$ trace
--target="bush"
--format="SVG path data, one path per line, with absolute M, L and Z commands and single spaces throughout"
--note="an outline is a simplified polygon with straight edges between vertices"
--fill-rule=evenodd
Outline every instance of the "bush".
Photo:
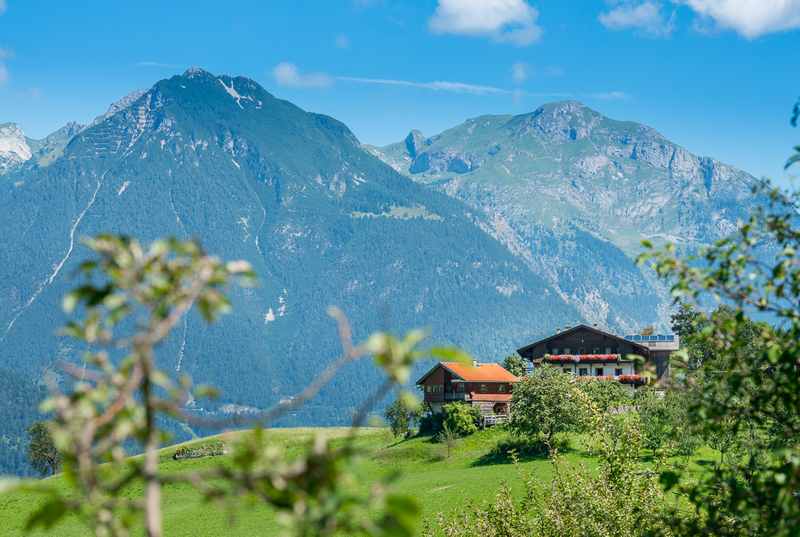
M 443 423 L 443 414 L 439 412 L 433 412 L 429 405 L 426 404 L 426 407 L 422 416 L 419 420 L 419 425 L 418 434 L 421 436 L 436 436 L 441 432 Z
M 215 456 L 221 456 L 225 454 L 226 450 L 222 441 L 198 445 L 200 446 L 191 446 L 181 447 L 176 450 L 172 457 L 175 460 L 192 459 Z
M 423 533 L 424 537 L 522 537 L 603 536 L 642 537 L 649 535 L 672 535 L 671 528 L 664 523 L 664 513 L 668 503 L 659 483 L 658 475 L 647 468 L 637 459 L 640 446 L 640 432 L 635 414 L 629 415 L 614 415 L 598 422 L 598 428 L 593 431 L 598 446 L 599 468 L 597 472 L 581 466 L 575 467 L 565 464 L 557 455 L 551 459 L 554 477 L 551 483 L 543 484 L 533 475 L 523 475 L 524 492 L 519 500 L 515 499 L 508 485 L 503 485 L 493 500 L 487 504 L 462 508 L 450 518 L 440 515 L 436 521 L 426 523 Z M 686 513 L 687 519 L 692 517 L 691 513 Z
M 443 406 L 442 412 L 443 416 L 443 426 L 447 428 L 453 434 L 459 437 L 467 436 L 477 431 L 481 415 L 477 407 L 468 404 L 460 403 L 450 403 Z

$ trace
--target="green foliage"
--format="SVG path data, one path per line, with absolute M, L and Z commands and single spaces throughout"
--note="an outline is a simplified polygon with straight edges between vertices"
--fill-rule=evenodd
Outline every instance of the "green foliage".
M 475 433 L 478 429 L 478 424 L 481 417 L 479 409 L 473 405 L 456 402 L 443 405 L 442 410 L 443 419 L 442 432 L 446 430 L 457 437 L 463 437 Z
M 611 410 L 627 406 L 631 403 L 632 399 L 630 391 L 625 386 L 618 382 L 614 381 L 597 380 L 589 378 L 577 384 L 578 389 L 585 394 L 591 401 L 597 411 L 605 413 Z
M 61 463 L 61 457 L 54 443 L 47 425 L 45 422 L 38 421 L 32 424 L 27 430 L 28 436 L 28 443 L 27 454 L 30 465 L 42 476 L 47 476 L 55 473 L 59 470 Z
M 698 482 L 680 483 L 680 488 L 703 516 L 691 525 L 684 525 L 685 534 L 710 533 L 722 535 L 794 535 L 800 524 L 800 506 L 795 495 L 800 486 L 800 381 L 796 371 L 800 355 L 800 264 L 800 232 L 796 228 L 799 195 L 782 192 L 762 181 L 754 193 L 763 203 L 732 237 L 717 242 L 693 258 L 679 259 L 671 247 L 649 252 L 641 258 L 672 284 L 672 293 L 677 299 L 702 304 L 710 299 L 721 301 L 727 306 L 704 316 L 701 331 L 691 335 L 692 342 L 705 350 L 702 364 L 693 369 L 691 349 L 681 357 L 684 367 L 676 378 L 694 395 L 689 414 L 691 425 L 704 432 L 705 437 L 728 449 L 740 445 L 737 455 L 725 457 L 712 473 Z M 757 312 L 773 319 L 770 325 L 752 322 L 747 316 Z M 765 251 L 775 257 L 767 264 Z
M 586 413 L 585 402 L 577 392 L 574 377 L 550 366 L 542 366 L 536 368 L 530 375 L 514 386 L 509 429 L 514 435 L 536 438 L 541 436 L 547 445 L 552 445 L 556 434 L 574 429 L 582 423 Z
M 503 362 L 503 367 L 514 375 L 518 377 L 523 377 L 526 373 L 526 366 L 525 361 L 522 357 L 515 353 L 506 357 Z
M 417 509 L 413 500 L 388 493 L 388 481 L 376 484 L 368 494 L 353 494 L 342 486 L 351 480 L 347 463 L 355 454 L 354 437 L 373 405 L 398 383 L 406 382 L 416 359 L 424 355 L 417 347 L 425 335 L 415 330 L 400 338 L 378 332 L 359 345 L 351 343 L 349 325 L 340 310 L 329 311 L 338 322 L 343 354 L 296 396 L 254 417 L 259 428 L 233 442 L 227 462 L 212 463 L 195 472 L 167 475 L 160 470 L 159 448 L 166 437 L 159 424 L 168 419 L 209 427 L 231 425 L 231 421 L 215 422 L 188 413 L 182 404 L 189 398 L 192 383 L 185 377 L 176 382 L 156 367 L 155 351 L 189 310 L 195 306 L 209 323 L 231 308 L 224 291 L 230 279 L 238 277 L 248 284 L 254 278 L 249 264 L 239 261 L 225 263 L 205 253 L 196 242 L 168 239 L 146 247 L 131 238 L 104 235 L 86 242 L 97 257 L 80 264 L 85 281 L 63 299 L 64 310 L 78 313 L 78 319 L 69 322 L 63 332 L 89 346 L 84 361 L 87 367 L 66 366 L 66 372 L 76 380 L 66 392 L 56 390 L 42 408 L 55 416 L 45 429 L 42 425 L 31 430 L 38 459 L 48 430 L 63 464 L 66 488 L 43 485 L 37 489 L 46 497 L 29 518 L 26 529 L 54 527 L 69 513 L 84 522 L 95 535 L 127 537 L 139 519 L 148 537 L 162 536 L 162 487 L 167 483 L 181 483 L 192 487 L 207 501 L 246 499 L 263 502 L 275 509 L 289 534 L 306 537 L 342 535 L 406 537 L 412 535 Z M 327 384 L 343 365 L 369 355 L 388 377 L 356 411 L 346 444 L 335 447 L 321 437 L 313 440 L 299 459 L 267 445 L 260 425 L 303 404 Z M 218 444 L 175 451 L 179 457 L 220 455 Z M 138 486 L 145 491 L 142 499 L 127 493 Z M 141 458 L 129 458 L 130 449 L 144 452 Z M 197 389 L 195 398 L 212 390 Z
M 413 426 L 420 418 L 421 409 L 419 403 L 415 400 L 408 397 L 398 397 L 392 404 L 388 406 L 384 412 L 384 418 L 389 425 L 393 435 L 396 437 L 409 435 Z
M 688 414 L 689 399 L 685 393 L 675 389 L 661 391 L 651 388 L 643 388 L 637 391 L 635 401 L 641 424 L 643 446 L 654 451 L 662 450 L 665 454 L 672 455 L 676 454 L 690 456 L 699 445 L 701 440 L 694 431 L 690 422 Z
M 463 509 L 449 517 L 440 515 L 436 521 L 427 521 L 424 537 L 559 537 L 610 536 L 637 537 L 651 535 L 672 535 L 671 529 L 662 521 L 666 501 L 656 473 L 648 470 L 639 460 L 640 436 L 636 414 L 608 416 L 597 422 L 597 428 L 593 431 L 600 461 L 599 471 L 595 472 L 583 466 L 571 467 L 557 454 L 552 455 L 553 479 L 551 483 L 540 483 L 533 474 L 521 475 L 524 488 L 523 498 L 515 499 L 509 486 L 503 485 L 492 502 Z

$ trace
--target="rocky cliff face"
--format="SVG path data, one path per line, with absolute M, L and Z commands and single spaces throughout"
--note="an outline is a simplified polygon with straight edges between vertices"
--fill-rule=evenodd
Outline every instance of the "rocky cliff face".
M 61 155 L 65 147 L 74 136 L 84 128 L 81 124 L 71 122 L 40 140 L 26 137 L 21 128 L 17 124 L 8 123 L 0 125 L 0 176 L 7 174 L 21 167 L 26 163 L 34 164 L 40 166 L 46 166 Z
M 368 150 L 417 182 L 429 184 L 483 212 L 492 224 L 488 230 L 539 275 L 547 279 L 564 298 L 576 306 L 587 319 L 615 329 L 632 330 L 646 323 L 666 324 L 666 297 L 662 288 L 634 264 L 641 240 L 676 242 L 681 248 L 692 249 L 731 233 L 755 203 L 750 190 L 755 179 L 748 174 L 708 157 L 699 157 L 664 138 L 652 128 L 631 122 L 612 120 L 575 101 L 547 104 L 528 114 L 513 116 L 481 116 L 430 138 L 414 137 L 415 153 L 408 150 L 408 142 Z
M 31 158 L 32 152 L 27 139 L 19 126 L 12 123 L 0 124 L 0 176 L 15 168 Z

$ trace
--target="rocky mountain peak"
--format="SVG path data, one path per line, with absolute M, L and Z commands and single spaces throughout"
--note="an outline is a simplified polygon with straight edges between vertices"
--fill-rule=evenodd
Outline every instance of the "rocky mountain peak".
M 413 129 L 404 140 L 409 155 L 412 159 L 417 157 L 424 149 L 425 145 L 429 145 L 429 142 L 420 130 Z
M 516 116 L 509 121 L 508 126 L 517 136 L 525 136 L 532 133 L 536 133 L 552 140 L 563 141 L 584 139 L 590 135 L 593 127 L 597 125 L 602 119 L 602 115 L 577 101 L 569 100 L 545 104 L 530 113 Z
M 182 76 L 187 78 L 212 77 L 214 76 L 211 73 L 202 68 L 196 66 L 192 66 L 185 71 Z
M 0 124 L 0 175 L 4 174 L 13 168 L 30 159 L 32 155 L 32 150 L 24 133 L 20 127 L 13 123 Z

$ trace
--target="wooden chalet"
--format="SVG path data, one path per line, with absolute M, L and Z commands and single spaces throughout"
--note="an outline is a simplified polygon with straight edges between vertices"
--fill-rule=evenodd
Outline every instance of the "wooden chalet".
M 495 363 L 475 363 L 468 365 L 456 362 L 439 362 L 416 382 L 422 391 L 424 402 L 430 405 L 433 412 L 440 412 L 443 405 L 450 402 L 461 401 L 478 407 L 484 416 L 508 415 L 512 396 L 511 392 L 514 384 L 520 380 L 500 365 Z
M 635 359 L 637 356 L 655 365 L 658 380 L 668 372 L 669 355 L 679 347 L 675 336 L 619 336 L 588 325 L 579 325 L 567 329 L 518 349 L 518 353 L 524 358 L 530 360 L 534 368 L 545 363 L 561 368 L 566 372 L 582 377 L 591 377 L 605 379 L 612 379 L 634 386 L 646 384 L 648 380 L 641 375 Z

